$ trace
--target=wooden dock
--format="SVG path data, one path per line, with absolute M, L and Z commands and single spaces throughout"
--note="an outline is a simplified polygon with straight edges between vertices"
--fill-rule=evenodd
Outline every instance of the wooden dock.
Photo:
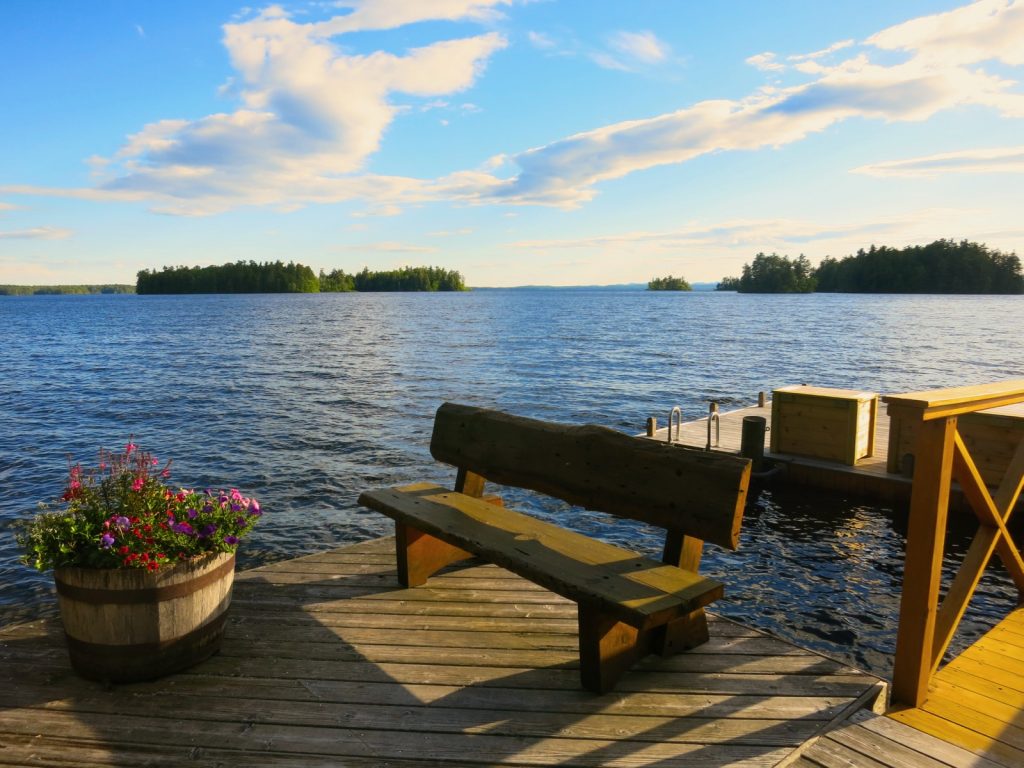
M 710 643 L 669 659 L 650 657 L 625 676 L 615 693 L 598 696 L 579 689 L 576 605 L 492 565 L 450 569 L 423 587 L 407 590 L 397 587 L 392 539 L 381 539 L 239 573 L 222 653 L 190 671 L 155 682 L 106 688 L 77 678 L 69 668 L 59 621 L 44 620 L 0 630 L 0 765 L 101 766 L 331 766 L 421 768 L 432 766 L 775 766 L 854 713 L 877 703 L 885 683 L 869 675 L 722 618 L 712 619 Z
M 1024 608 L 1018 608 L 984 637 L 939 671 L 934 678 L 927 701 L 918 708 L 895 709 L 883 717 L 862 711 L 811 745 L 793 765 L 799 768 L 832 768 L 836 766 L 870 766 L 874 768 L 917 768 L 924 765 L 933 768 L 1017 768 L 1024 765 Z
M 786 467 L 776 482 L 816 487 L 890 502 L 909 499 L 911 488 L 911 478 L 887 472 L 889 420 L 882 407 L 877 416 L 873 455 L 859 460 L 853 465 L 782 453 L 771 453 L 766 442 L 765 457 L 768 461 Z M 715 440 L 716 432 L 712 427 L 712 449 L 734 453 L 740 452 L 743 417 L 749 416 L 764 417 L 770 430 L 772 423 L 772 410 L 770 400 L 764 407 L 754 406 L 721 412 L 719 416 L 720 440 Z M 673 424 L 672 433 L 673 441 L 690 447 L 706 448 L 708 436 L 707 417 L 684 422 L 680 432 Z M 668 427 L 662 427 L 655 432 L 652 439 L 667 441 L 669 432 Z

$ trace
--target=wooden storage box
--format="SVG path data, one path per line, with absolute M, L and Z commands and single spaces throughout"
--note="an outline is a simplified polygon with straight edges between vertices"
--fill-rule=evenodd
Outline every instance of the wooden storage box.
M 1000 482 L 1024 434 L 1024 403 L 1020 403 L 967 414 L 958 417 L 958 430 L 986 485 L 997 486 Z M 890 426 L 887 468 L 890 473 L 906 472 L 913 464 L 906 457 L 912 457 L 915 450 L 916 422 L 894 414 L 890 416 Z
M 770 449 L 772 453 L 786 453 L 839 462 L 853 466 L 859 459 L 873 455 L 878 398 L 877 393 L 807 386 L 789 386 L 773 390 L 772 405 L 772 421 L 770 433 Z

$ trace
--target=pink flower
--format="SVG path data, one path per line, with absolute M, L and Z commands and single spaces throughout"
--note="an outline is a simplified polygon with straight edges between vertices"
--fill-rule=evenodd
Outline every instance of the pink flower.
M 132 485 L 132 491 L 139 491 L 143 488 L 144 482 L 144 477 L 140 476 L 135 479 Z
M 152 457 L 151 461 L 151 465 L 154 466 L 158 465 L 158 460 L 156 457 Z
M 125 448 L 125 452 L 129 454 L 135 450 L 136 450 L 137 446 L 133 443 L 129 441 Z

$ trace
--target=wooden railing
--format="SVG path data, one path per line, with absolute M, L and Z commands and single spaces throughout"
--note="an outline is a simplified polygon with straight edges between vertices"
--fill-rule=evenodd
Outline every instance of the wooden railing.
M 916 433 L 912 492 L 892 689 L 893 703 L 920 707 L 927 697 L 930 680 L 940 663 L 992 554 L 997 552 L 1020 594 L 1024 596 L 1024 561 L 1005 527 L 1024 485 L 1024 439 L 1019 444 L 994 495 L 990 493 L 957 428 L 957 416 L 1024 401 L 1024 379 L 992 384 L 928 391 L 885 397 L 890 417 L 913 422 Z M 940 603 L 941 574 L 951 483 L 955 479 L 981 524 L 959 569 Z

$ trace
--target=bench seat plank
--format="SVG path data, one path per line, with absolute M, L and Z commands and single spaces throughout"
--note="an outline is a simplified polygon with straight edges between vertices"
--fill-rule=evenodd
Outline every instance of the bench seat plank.
M 643 630 L 659 626 L 707 605 L 722 596 L 724 586 L 717 581 L 590 538 L 509 509 L 425 482 L 412 485 L 366 492 L 360 496 L 359 503 L 454 546 L 476 554 L 561 595 Z

